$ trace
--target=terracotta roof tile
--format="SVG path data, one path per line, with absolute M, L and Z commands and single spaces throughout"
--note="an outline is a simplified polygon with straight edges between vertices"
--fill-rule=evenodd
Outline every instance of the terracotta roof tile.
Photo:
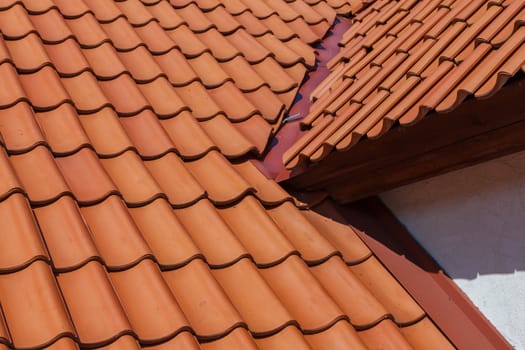
M 352 349 L 363 350 L 367 349 L 350 324 L 345 320 L 341 320 L 328 329 L 318 334 L 307 335 L 305 338 L 308 342 L 312 349 L 316 350 L 333 349 Z
M 373 139 L 380 137 L 396 124 L 407 126 L 414 124 L 431 111 L 442 113 L 451 111 L 469 96 L 480 98 L 490 96 L 497 92 L 510 77 L 517 75 L 523 64 L 523 56 L 520 50 L 523 40 L 524 3 L 520 1 L 502 3 L 478 1 L 464 1 L 446 2 L 437 0 L 425 4 L 412 1 L 393 1 L 376 2 L 356 16 L 354 25 L 344 34 L 340 44 L 344 48 L 328 63 L 331 73 L 309 97 L 314 101 L 309 114 L 302 122 L 302 126 L 311 128 L 283 157 L 286 167 L 293 168 L 301 163 L 318 162 L 334 150 L 346 151 L 365 137 Z M 345 105 L 353 102 L 363 103 L 363 107 L 356 111 L 343 109 Z M 389 97 L 385 97 L 385 90 L 389 92 Z
M 309 350 L 311 349 L 300 330 L 295 326 L 291 325 L 286 327 L 282 330 L 275 334 L 268 337 L 261 338 L 255 339 L 257 345 L 260 350 L 276 350 L 282 348 L 286 348 L 302 350 Z
M 408 340 L 419 347 L 422 333 L 440 344 L 446 340 L 419 307 L 393 279 L 349 226 L 337 223 L 302 207 L 274 181 L 267 178 L 253 157 L 262 155 L 293 101 L 306 71 L 315 65 L 315 51 L 307 44 L 320 40 L 334 19 L 336 11 L 324 1 L 273 1 L 155 0 L 97 1 L 93 0 L 19 1 L 0 1 L 0 146 L 0 216 L 5 244 L 0 247 L 0 348 L 100 349 L 316 349 L 362 346 L 384 338 L 383 343 Z M 504 72 L 493 84 L 499 84 L 523 64 L 514 59 L 502 64 Z M 362 7 L 361 2 L 332 1 L 341 12 Z M 342 106 L 329 106 L 336 114 Z M 515 44 L 507 52 L 522 49 Z M 324 108 L 317 115 L 322 121 Z
M 29 150 L 39 144 L 43 144 L 45 141 L 42 131 L 33 115 L 33 111 L 31 107 L 25 100 L 12 106 L 0 110 L 0 132 L 2 136 L 2 140 L 7 151 L 14 153 L 22 153 Z M 22 135 L 19 130 L 25 130 Z
M 53 267 L 59 271 L 67 271 L 78 267 L 84 264 L 89 260 L 100 259 L 100 255 L 91 236 L 91 234 L 83 216 L 74 200 L 69 196 L 65 196 L 60 198 L 52 204 L 33 209 L 48 251 L 53 263 Z

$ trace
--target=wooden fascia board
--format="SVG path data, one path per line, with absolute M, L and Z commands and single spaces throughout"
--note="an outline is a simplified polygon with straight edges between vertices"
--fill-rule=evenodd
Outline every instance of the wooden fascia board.
M 487 100 L 471 99 L 452 112 L 443 114 L 433 113 L 414 126 L 394 128 L 379 140 L 364 140 L 347 152 L 335 152 L 324 160 L 294 174 L 284 184 L 296 190 L 327 190 L 336 199 L 342 203 L 346 203 L 429 177 L 525 149 L 524 127 L 525 119 L 525 83 L 523 79 L 517 79 Z

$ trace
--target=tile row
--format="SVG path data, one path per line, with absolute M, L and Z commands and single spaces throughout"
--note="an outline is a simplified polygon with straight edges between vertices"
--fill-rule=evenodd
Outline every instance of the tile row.
M 13 242 L 6 247 L 7 254 L 2 254 L 2 266 L 12 264 L 9 259 L 23 250 L 39 252 L 27 265 L 15 271 L 3 270 L 0 276 L 0 296 L 2 311 L 9 333 L 0 334 L 5 344 L 20 348 L 41 348 L 66 336 L 86 347 L 102 346 L 123 340 L 128 334 L 145 346 L 173 341 L 183 334 L 193 340 L 192 334 L 201 342 L 219 341 L 227 344 L 235 330 L 255 338 L 268 343 L 291 326 L 298 335 L 322 335 L 330 339 L 333 327 L 342 328 L 333 340 L 367 344 L 366 335 L 388 324 L 391 329 L 369 341 L 389 342 L 391 337 L 408 346 L 398 327 L 412 327 L 425 319 L 423 312 L 359 240 L 349 227 L 337 224 L 312 212 L 299 212 L 291 207 L 284 213 L 268 213 L 274 221 L 281 215 L 280 228 L 290 242 L 310 243 L 309 249 L 319 250 L 317 243 L 303 238 L 297 227 L 283 227 L 298 222 L 289 216 L 293 210 L 323 235 L 326 241 L 341 240 L 354 256 L 363 255 L 356 263 L 348 265 L 338 255 L 310 266 L 302 258 L 293 254 L 276 264 L 261 269 L 250 258 L 241 258 L 230 264 L 219 267 L 212 266 L 202 258 L 194 258 L 179 266 L 161 266 L 155 260 L 181 253 L 184 246 L 198 246 L 208 258 L 225 253 L 208 251 L 230 249 L 235 242 L 225 242 L 226 236 L 221 237 L 221 247 L 201 247 L 206 238 L 193 231 L 189 240 L 173 231 L 190 222 L 195 225 L 196 220 L 176 210 L 171 223 L 166 222 L 167 214 L 158 208 L 146 208 L 150 214 L 162 218 L 166 232 L 155 232 L 154 218 L 145 216 L 141 210 L 129 209 L 135 228 L 140 226 L 142 243 L 129 235 L 130 226 L 126 235 L 110 234 L 113 230 L 126 229 L 125 218 L 109 211 L 94 207 L 80 209 L 86 224 L 74 214 L 75 203 L 65 197 L 54 206 L 35 208 L 36 225 L 24 196 L 14 194 L 1 203 L 0 215 L 9 220 L 15 217 L 18 221 L 14 224 L 7 222 L 21 242 Z M 122 259 L 132 251 L 145 257 L 130 265 L 112 269 L 97 259 L 89 259 L 72 269 L 57 269 L 56 263 L 75 260 L 74 255 L 84 252 L 88 256 L 90 250 L 112 255 L 111 259 Z M 57 218 L 71 225 L 70 237 L 63 239 L 64 230 Z M 83 238 L 75 233 L 87 227 L 89 231 Z M 151 246 L 155 254 L 139 252 Z M 29 232 L 42 229 L 42 238 Z M 28 326 L 34 331 L 27 337 Z M 198 217 L 205 217 L 205 213 L 201 210 Z M 44 258 L 48 250 L 51 260 Z M 438 330 L 429 326 L 431 334 Z M 354 328 L 364 332 L 356 335 Z M 157 234 L 157 242 L 150 239 Z
M 307 117 L 303 121 L 303 126 L 311 128 L 284 156 L 284 162 L 291 168 L 308 161 L 319 161 L 335 150 L 346 151 L 365 137 L 373 139 L 380 137 L 395 125 L 410 126 L 432 111 L 443 113 L 451 111 L 468 97 L 488 98 L 497 93 L 510 78 L 525 70 L 525 0 L 495 2 L 475 1 L 456 1 L 452 2 L 437 0 L 426 3 L 407 0 L 398 2 L 390 1 L 378 1 L 357 16 L 353 25 L 343 37 L 341 44 L 345 47 L 329 64 L 332 70 L 330 76 L 309 96 L 314 102 Z
M 186 207 L 206 198 L 216 205 L 225 205 L 237 202 L 249 194 L 254 194 L 264 205 L 277 205 L 290 200 L 290 196 L 274 182 L 266 178 L 249 160 L 232 165 L 224 157 L 214 149 L 198 160 L 184 162 L 174 153 L 168 153 L 157 159 L 144 161 L 132 150 L 124 152 L 116 157 L 99 159 L 91 148 L 83 148 L 69 156 L 54 158 L 47 147 L 40 145 L 28 152 L 9 156 L 2 152 L 2 163 L 6 165 L 3 170 L 8 180 L 3 186 L 0 198 L 4 198 L 15 192 L 22 192 L 26 194 L 32 205 L 38 206 L 53 202 L 66 194 L 74 197 L 80 205 L 88 205 L 101 202 L 110 195 L 115 194 L 123 198 L 127 205 L 133 207 L 146 205 L 157 198 L 165 198 L 174 207 Z

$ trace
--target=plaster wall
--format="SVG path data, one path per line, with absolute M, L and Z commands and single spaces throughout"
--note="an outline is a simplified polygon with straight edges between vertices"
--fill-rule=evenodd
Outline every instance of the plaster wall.
M 515 154 L 395 189 L 381 195 L 384 202 L 413 235 L 455 281 L 481 311 L 516 349 L 525 349 L 525 151 Z

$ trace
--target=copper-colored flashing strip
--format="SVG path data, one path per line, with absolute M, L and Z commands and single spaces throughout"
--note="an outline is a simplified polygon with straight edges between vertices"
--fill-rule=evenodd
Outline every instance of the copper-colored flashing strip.
M 347 222 L 358 229 L 357 233 L 386 267 L 420 305 L 432 320 L 459 350 L 483 349 L 488 350 L 499 350 L 512 349 L 512 347 L 479 311 L 466 296 L 442 270 L 439 266 L 415 240 L 382 202 L 378 197 L 373 197 L 342 207 L 329 199 L 313 209 L 333 217 L 334 212 L 340 213 Z
M 351 25 L 351 20 L 343 17 L 338 17 L 332 27 L 323 40 L 316 48 L 316 65 L 315 69 L 309 72 L 297 95 L 293 105 L 286 115 L 294 117 L 289 122 L 285 123 L 270 142 L 269 149 L 262 161 L 268 175 L 272 178 L 280 181 L 288 179 L 291 175 L 291 171 L 286 169 L 282 160 L 282 155 L 306 132 L 300 128 L 300 121 L 309 113 L 311 102 L 308 96 L 330 73 L 327 67 L 327 62 L 339 52 L 338 42 Z

